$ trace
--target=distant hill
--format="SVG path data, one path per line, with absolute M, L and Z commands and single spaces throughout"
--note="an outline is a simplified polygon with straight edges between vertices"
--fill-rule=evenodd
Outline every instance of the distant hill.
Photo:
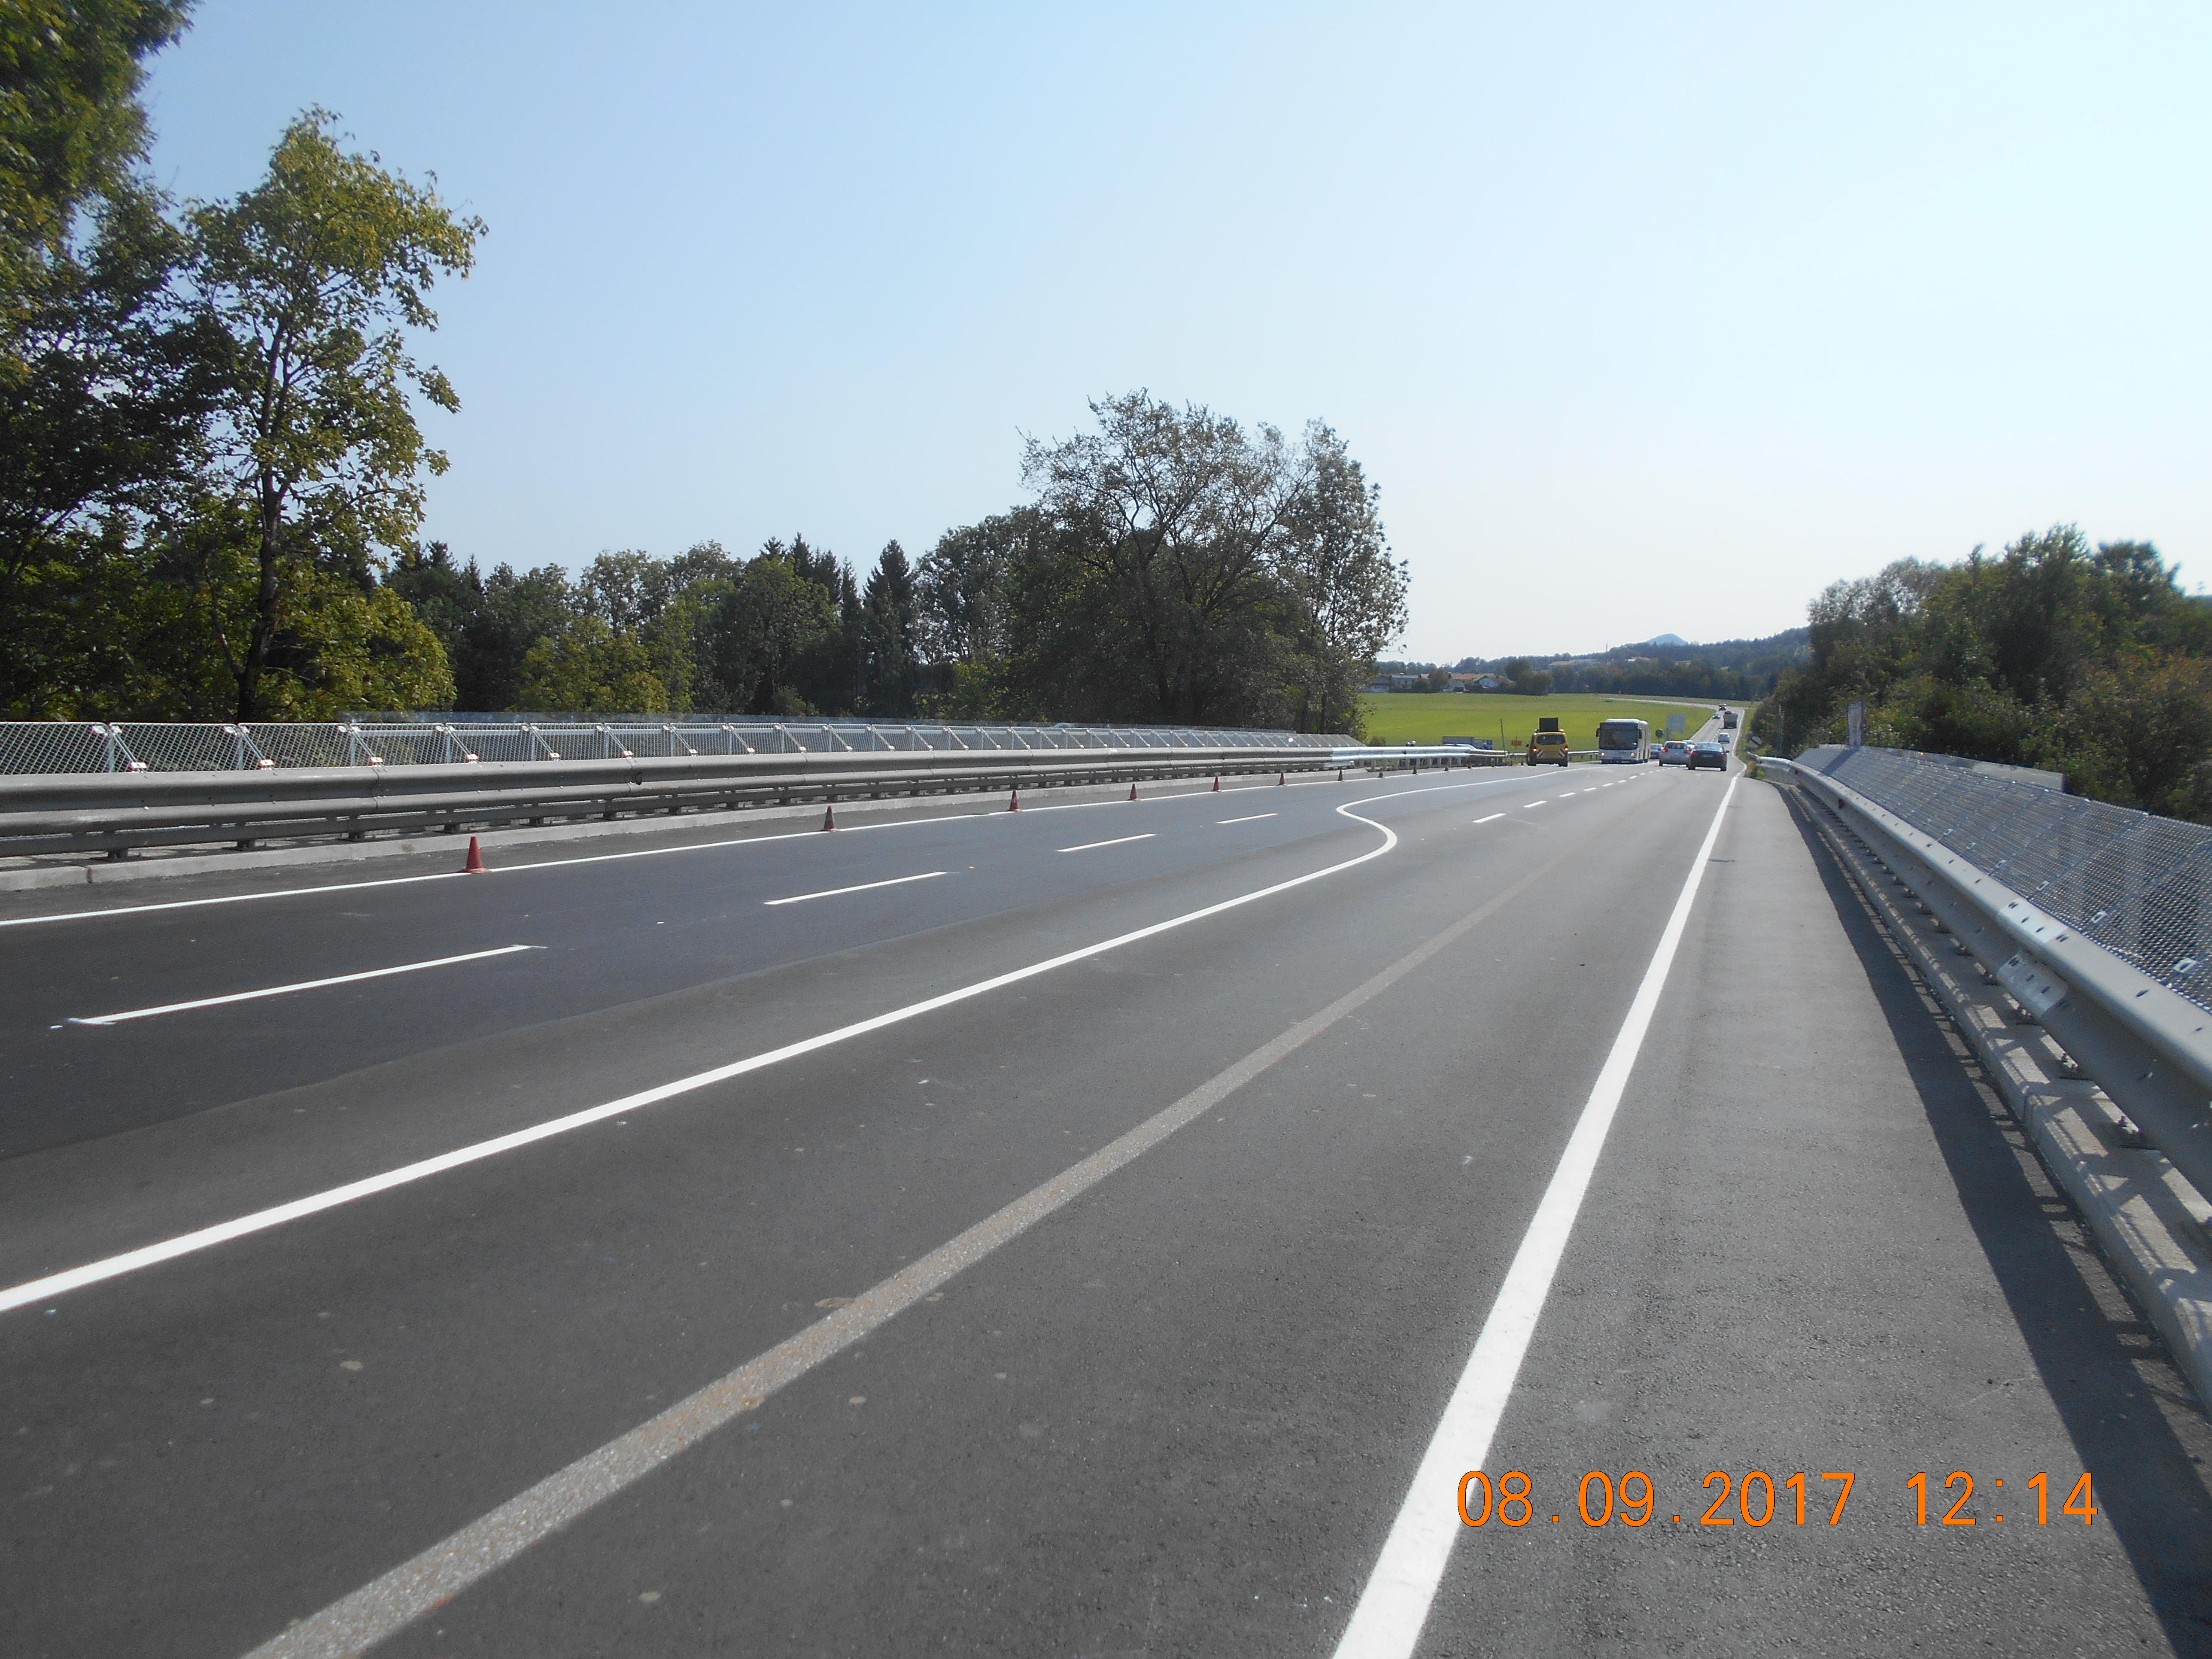
M 1598 653 L 1578 655 L 1531 653 L 1488 659 L 1466 658 L 1451 666 L 1461 673 L 1503 672 L 1509 662 L 1521 661 L 1549 675 L 1551 689 L 1561 691 L 1752 699 L 1771 690 L 1779 672 L 1808 658 L 1809 630 L 1801 627 L 1762 638 L 1694 643 L 1671 633 Z

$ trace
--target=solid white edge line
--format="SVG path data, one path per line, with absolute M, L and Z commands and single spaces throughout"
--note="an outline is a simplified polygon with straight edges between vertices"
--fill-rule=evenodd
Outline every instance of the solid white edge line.
M 105 1016 L 70 1018 L 65 1024 L 79 1026 L 106 1027 L 146 1018 L 296 993 L 545 948 L 542 946 L 515 945 L 503 947 L 275 987 L 119 1012 Z
M 1060 853 L 1065 854 L 1123 844 L 1157 837 L 1153 831 L 1055 849 Z
M 1276 812 L 1267 812 L 1224 820 L 1215 821 L 1217 827 L 1223 827 L 1248 822 L 1259 821 L 1280 815 Z
M 1631 1072 L 1654 1014 L 1740 775 L 1730 778 L 1626 1018 L 1510 1266 L 1335 1652 L 1335 1659 L 1407 1659 L 1414 1652 L 1458 1533 L 1457 1482 L 1462 1472 L 1481 1468 L 1531 1340 Z
M 937 871 L 781 898 L 763 901 L 763 906 L 771 908 L 791 904 L 823 897 L 840 896 L 916 882 L 944 876 L 947 872 Z
M 1381 832 L 1385 842 L 1365 854 L 776 1048 L 331 1188 L 0 1291 L 0 1313 L 210 1248 L 693 1091 L 923 1015 L 1358 866 L 1389 854 L 1399 842 L 1395 831 L 1350 809 L 1395 796 L 1370 797 L 1339 805 L 1334 811 Z

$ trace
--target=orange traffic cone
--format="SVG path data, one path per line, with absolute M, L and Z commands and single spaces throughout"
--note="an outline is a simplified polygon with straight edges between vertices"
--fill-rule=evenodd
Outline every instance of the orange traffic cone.
M 483 859 L 478 838 L 472 834 L 468 848 L 463 873 L 486 873 L 487 867 Z
M 821 827 L 823 831 L 834 831 L 836 827 L 834 821 L 834 801 L 826 801 L 824 821 Z
M 1218 793 L 1220 789 L 1219 778 L 1217 775 L 1212 782 L 1212 792 Z
M 1018 786 L 1011 786 L 1008 811 L 1018 811 L 1019 808 Z
M 1286 785 L 1286 773 L 1279 773 L 1279 787 Z
M 1338 768 L 1338 780 L 1340 785 L 1345 781 L 1345 775 L 1343 768 Z
M 1139 798 L 1136 782 L 1133 781 L 1128 799 L 1133 803 L 1138 801 Z

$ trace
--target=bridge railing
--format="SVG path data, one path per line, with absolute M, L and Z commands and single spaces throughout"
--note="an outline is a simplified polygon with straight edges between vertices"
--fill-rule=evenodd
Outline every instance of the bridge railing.
M 1358 764 L 1340 736 L 1328 747 L 1303 744 L 893 751 L 851 750 L 600 758 L 427 763 L 100 773 L 0 777 L 0 856 L 92 852 L 114 857 L 158 846 L 344 836 L 587 818 L 973 791 L 1273 773 L 1280 777 Z
M 2081 799 L 2016 771 L 1893 750 L 1824 747 L 1789 761 L 1766 757 L 1760 764 L 1829 805 L 1881 864 L 2079 1064 L 2199 1192 L 2212 1196 L 2212 893 L 2207 892 L 2212 829 Z
M 921 752 L 980 753 L 1212 748 L 1305 750 L 1333 748 L 1348 742 L 1342 735 L 1186 726 L 1097 726 L 882 720 L 588 717 L 550 715 L 353 720 L 318 723 L 0 722 L 0 775 L 280 769 L 356 766 L 403 766 L 719 756 Z

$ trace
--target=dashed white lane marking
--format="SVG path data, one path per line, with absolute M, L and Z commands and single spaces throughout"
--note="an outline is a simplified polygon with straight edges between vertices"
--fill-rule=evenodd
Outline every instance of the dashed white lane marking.
M 1388 825 L 1352 810 L 1374 802 L 1402 799 L 1401 792 L 1340 804 L 1334 811 L 1381 833 L 1384 842 L 1367 853 L 774 1049 L 288 1202 L 0 1291 L 0 1313 L 187 1255 L 597 1123 L 899 1024 L 1348 870 L 1384 856 L 1398 845 L 1399 837 Z M 1435 785 L 1422 793 L 1440 793 L 1478 785 Z
M 514 944 L 508 946 L 279 986 L 99 1016 L 70 1019 L 67 1024 L 82 1026 L 109 1026 L 147 1018 L 287 994 L 504 956 L 545 947 Z
M 1547 803 L 1544 798 L 1534 801 L 1524 803 L 1522 810 L 1529 810 Z
M 1463 1527 L 1456 1506 L 1457 1481 L 1463 1471 L 1482 1468 L 1627 1081 L 1654 1013 L 1737 781 L 1730 778 L 1630 1008 L 1501 1287 L 1335 1653 L 1337 1659 L 1407 1659 L 1413 1653 L 1454 1543 Z
M 1065 854 L 1119 845 L 1157 837 L 1151 831 L 1146 833 L 1058 848 L 1058 852 Z
M 870 890 L 942 877 L 948 872 L 939 871 L 908 876 L 761 902 L 767 907 L 787 905 L 815 899 Z
M 1566 853 L 1534 870 L 1326 1008 L 1294 1025 L 1155 1115 L 819 1321 L 606 1445 L 584 1456 L 361 1589 L 274 1637 L 246 1659 L 351 1659 L 387 1639 L 531 1548 L 866 1335 L 1190 1123 L 1316 1036 L 1393 986 L 1574 856 Z
M 1217 827 L 1220 827 L 1249 822 L 1258 821 L 1279 816 L 1277 812 L 1267 812 L 1249 815 L 1225 820 L 1216 821 Z
M 1493 813 L 1473 821 L 1474 824 L 1478 825 L 1493 822 L 1508 815 L 1504 813 Z
M 379 888 L 462 878 L 469 872 L 446 871 L 429 873 L 261 891 L 0 919 L 0 929 L 263 901 L 353 892 Z M 604 863 L 794 842 L 822 844 L 821 834 L 811 830 L 723 838 L 712 841 L 492 866 L 483 875 L 505 876 Z M 987 809 L 847 826 L 840 834 L 856 835 L 961 822 L 1012 822 L 1017 816 L 997 810 Z M 1091 801 L 1037 805 L 1024 809 L 1028 813 L 1097 808 L 1129 804 L 1125 801 Z M 1146 804 L 1199 799 L 1218 792 L 1196 789 L 1165 793 L 1146 798 Z M 1482 780 L 1476 783 L 1429 786 L 1400 793 L 1429 793 L 1435 788 L 1480 787 L 1521 781 L 1510 777 Z

